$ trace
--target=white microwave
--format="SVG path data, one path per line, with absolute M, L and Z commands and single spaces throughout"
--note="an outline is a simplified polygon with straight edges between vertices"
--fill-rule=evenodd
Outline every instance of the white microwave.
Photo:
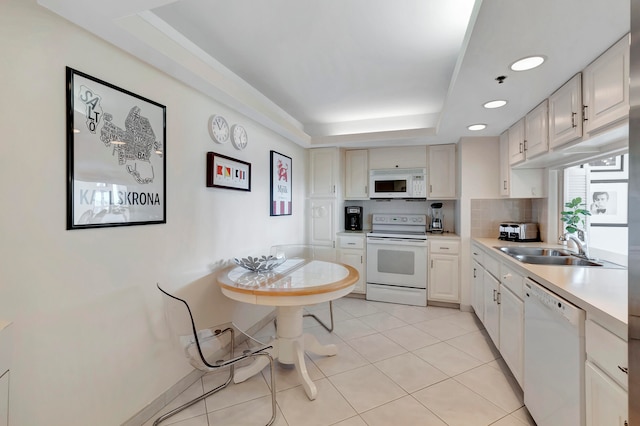
M 380 198 L 384 199 L 395 198 L 409 199 L 414 198 L 426 199 L 427 194 L 426 175 L 426 168 L 416 168 L 414 169 L 379 169 L 370 171 L 369 194 L 371 199 Z

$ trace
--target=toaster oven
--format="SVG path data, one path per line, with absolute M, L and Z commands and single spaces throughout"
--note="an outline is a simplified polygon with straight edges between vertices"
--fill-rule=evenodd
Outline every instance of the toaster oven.
M 521 242 L 535 242 L 540 241 L 538 224 L 531 222 L 504 222 L 499 225 L 499 240 Z

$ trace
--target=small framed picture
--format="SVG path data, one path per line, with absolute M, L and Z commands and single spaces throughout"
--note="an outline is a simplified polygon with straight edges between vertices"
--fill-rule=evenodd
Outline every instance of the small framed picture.
M 91 76 L 68 67 L 66 71 L 67 95 L 67 229 L 73 229 L 166 223 L 166 182 L 165 178 L 166 162 L 166 107 L 160 104 Z
M 292 215 L 292 158 L 271 150 L 271 170 L 270 185 L 271 189 L 270 206 L 270 216 Z
M 589 210 L 591 213 L 590 220 L 591 226 L 627 226 L 627 205 L 628 181 L 620 182 L 609 181 L 601 182 L 594 182 L 592 181 L 590 185 L 589 204 Z
M 207 187 L 215 187 L 245 191 L 251 192 L 251 164 L 246 162 L 213 152 L 207 152 L 207 181 L 206 183 Z
M 591 172 L 620 172 L 624 171 L 623 155 L 618 155 L 614 156 L 592 161 L 588 163 L 590 167 L 589 168 Z

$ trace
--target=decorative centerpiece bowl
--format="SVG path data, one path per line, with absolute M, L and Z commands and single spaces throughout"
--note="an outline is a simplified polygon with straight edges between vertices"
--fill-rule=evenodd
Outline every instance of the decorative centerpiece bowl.
M 249 256 L 245 258 L 234 258 L 234 262 L 238 265 L 250 271 L 255 272 L 265 272 L 270 271 L 283 263 L 287 259 L 283 256 L 276 257 L 271 255 L 267 256 L 263 256 L 257 257 L 253 257 Z

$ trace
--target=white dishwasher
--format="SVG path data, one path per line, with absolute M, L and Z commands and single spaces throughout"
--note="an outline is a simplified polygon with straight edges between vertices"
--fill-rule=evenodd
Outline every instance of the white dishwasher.
M 585 312 L 531 280 L 527 279 L 525 283 L 524 344 L 524 400 L 527 408 L 538 426 L 585 426 L 584 386 L 585 348 L 584 334 Z

